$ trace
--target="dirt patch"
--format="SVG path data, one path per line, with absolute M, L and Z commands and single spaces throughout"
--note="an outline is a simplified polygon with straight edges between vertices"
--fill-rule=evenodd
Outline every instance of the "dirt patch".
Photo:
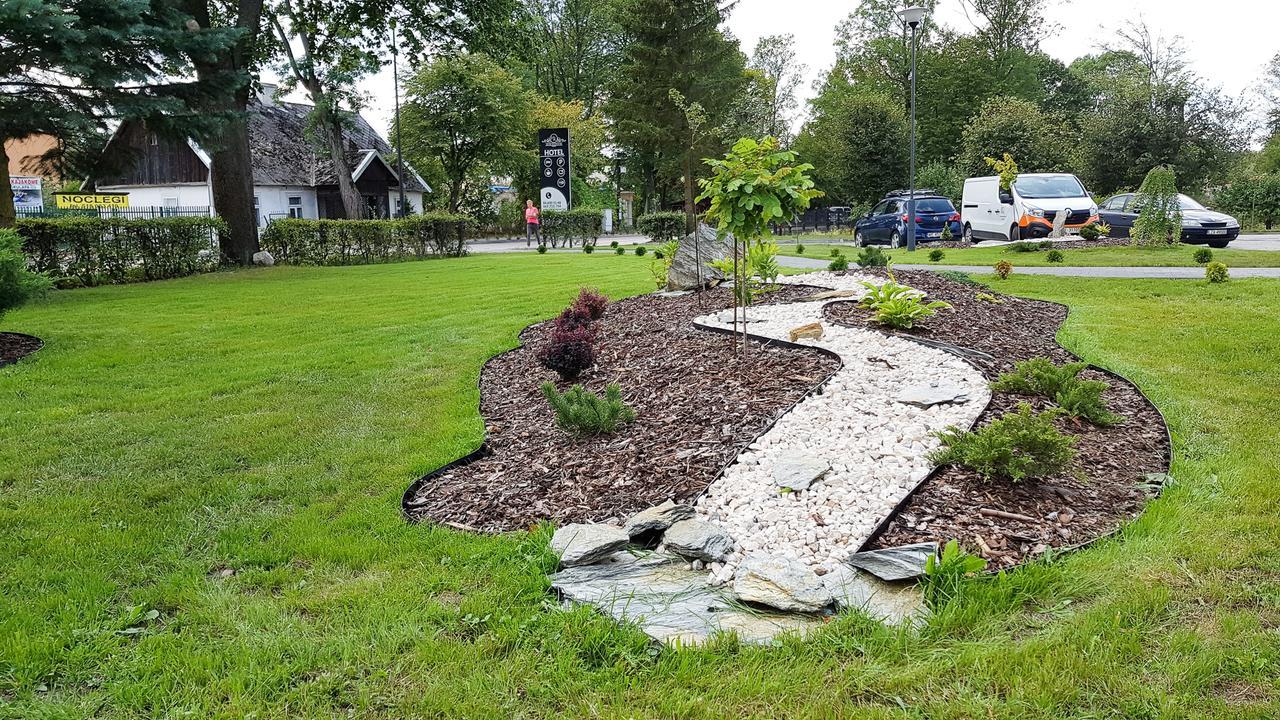
M 1081 377 L 1105 380 L 1112 386 L 1103 396 L 1111 410 L 1128 418 L 1118 427 L 1102 428 L 1064 418 L 1057 421 L 1061 430 L 1076 436 L 1077 461 L 1070 472 L 1042 480 L 1016 484 L 983 480 L 970 470 L 949 466 L 940 469 L 921 485 L 869 547 L 889 547 L 916 542 L 958 539 L 965 548 L 986 557 L 994 567 L 1009 567 L 1051 549 L 1075 546 L 1111 532 L 1140 513 L 1153 490 L 1143 483 L 1146 474 L 1165 472 L 1171 455 L 1166 427 L 1157 409 L 1127 380 L 1089 368 Z M 992 380 L 1019 361 L 1045 355 L 1060 363 L 1079 359 L 1056 343 L 1056 333 L 1067 314 L 1067 308 L 1056 304 L 1001 295 L 1001 305 L 975 299 L 983 289 L 950 280 L 930 272 L 897 271 L 897 280 L 927 292 L 930 298 L 950 302 L 955 309 L 940 313 L 903 337 L 942 342 L 977 351 L 966 358 Z M 1026 401 L 1038 410 L 1051 407 L 1048 400 L 997 392 L 976 423 L 982 426 Z M 826 307 L 828 319 L 858 327 L 881 328 L 871 321 L 871 313 L 854 303 L 843 301 Z
M 43 341 L 33 336 L 16 333 L 0 332 L 0 368 L 15 363 L 38 350 L 43 346 Z
M 637 414 L 637 421 L 612 436 L 575 441 L 554 426 L 554 416 L 539 388 L 557 377 L 536 361 L 550 323 L 531 326 L 520 333 L 521 347 L 491 359 L 482 370 L 480 412 L 486 421 L 487 443 L 472 457 L 422 478 L 406 493 L 405 508 L 410 517 L 488 531 L 521 529 L 546 518 L 557 523 L 619 519 L 666 500 L 690 501 L 705 489 L 737 454 L 840 365 L 837 359 L 820 351 L 751 343 L 748 361 L 738 359 L 730 336 L 693 328 L 692 318 L 732 307 L 729 291 L 715 290 L 700 295 L 669 298 L 647 295 L 611 303 L 599 326 L 597 365 L 578 380 L 587 388 L 598 393 L 609 383 L 617 383 Z M 782 285 L 766 302 L 785 302 L 813 292 L 814 288 Z

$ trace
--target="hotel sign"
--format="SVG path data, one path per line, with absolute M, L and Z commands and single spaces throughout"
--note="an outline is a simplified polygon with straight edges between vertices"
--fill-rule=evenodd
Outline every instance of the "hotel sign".
M 568 128 L 540 129 L 538 138 L 539 154 L 539 170 L 540 206 L 542 210 L 569 210 L 571 206 L 571 190 L 570 143 Z

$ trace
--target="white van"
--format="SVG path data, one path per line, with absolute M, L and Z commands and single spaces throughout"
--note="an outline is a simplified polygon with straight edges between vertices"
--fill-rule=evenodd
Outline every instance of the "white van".
M 1068 212 L 1064 229 L 1074 235 L 1083 226 L 1098 220 L 1098 206 L 1077 177 L 1067 173 L 1026 173 L 1017 175 L 1010 194 L 999 190 L 999 178 L 995 176 L 970 178 L 965 181 L 962 195 L 961 222 L 965 239 L 971 242 L 982 240 L 1015 240 L 1047 237 L 1052 230 L 1058 213 Z

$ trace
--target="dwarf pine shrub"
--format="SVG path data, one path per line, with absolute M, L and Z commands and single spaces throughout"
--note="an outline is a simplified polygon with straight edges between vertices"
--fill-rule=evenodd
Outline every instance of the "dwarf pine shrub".
M 1030 403 L 1019 403 L 1017 411 L 1008 413 L 976 431 L 964 431 L 954 426 L 935 433 L 945 446 L 929 454 L 930 461 L 936 464 L 952 464 L 972 470 L 986 480 L 1000 479 L 1015 482 L 1046 477 L 1065 471 L 1075 456 L 1074 438 L 1063 434 L 1054 426 L 1053 419 L 1063 411 L 1056 410 L 1034 413 Z
M 635 411 L 622 400 L 620 389 L 616 383 L 608 385 L 602 397 L 588 391 L 580 385 L 575 385 L 563 393 L 558 392 L 552 383 L 548 382 L 540 386 L 543 394 L 555 412 L 557 426 L 574 437 L 588 437 L 615 432 L 621 426 L 635 420 Z

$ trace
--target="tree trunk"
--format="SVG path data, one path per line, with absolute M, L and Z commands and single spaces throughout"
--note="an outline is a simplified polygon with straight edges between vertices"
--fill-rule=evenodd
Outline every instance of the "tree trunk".
M 0 174 L 0 228 L 10 228 L 16 226 L 16 209 L 14 204 L 12 188 L 9 176 L 9 158 L 4 148 L 5 138 L 0 138 L 0 160 L 5 168 L 4 172 Z
M 320 126 L 324 128 L 325 140 L 344 208 L 344 216 L 348 219 L 360 219 L 364 217 L 361 199 L 353 181 L 351 171 L 346 158 L 340 118 L 335 108 L 329 106 L 318 84 L 310 93 L 318 112 L 322 113 Z
M 684 201 L 686 220 L 686 233 L 691 233 L 696 231 L 695 220 L 694 197 L 693 189 L 694 185 L 692 175 L 692 148 L 686 154 L 684 160 Z

